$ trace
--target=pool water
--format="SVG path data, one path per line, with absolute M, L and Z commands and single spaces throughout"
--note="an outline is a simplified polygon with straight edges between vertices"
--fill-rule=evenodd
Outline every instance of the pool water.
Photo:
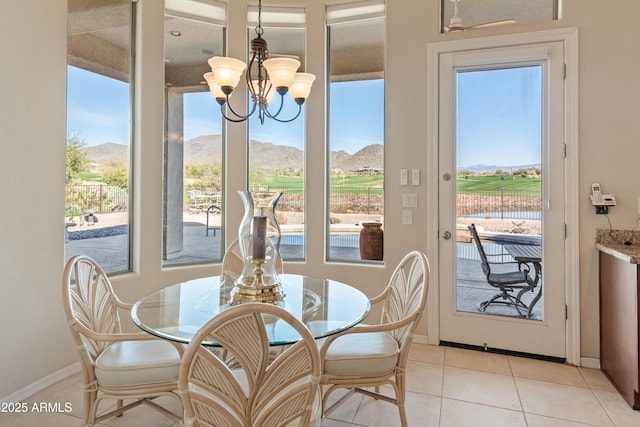
M 341 233 L 337 234 L 330 234 L 329 246 L 334 247 L 355 248 L 359 248 L 359 234 L 355 233 Z M 282 235 L 280 245 L 304 245 L 304 234 L 286 234 Z

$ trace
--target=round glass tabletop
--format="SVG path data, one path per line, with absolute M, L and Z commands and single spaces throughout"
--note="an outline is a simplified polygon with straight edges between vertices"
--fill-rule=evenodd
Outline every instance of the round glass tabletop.
M 166 287 L 143 298 L 134 305 L 131 314 L 134 323 L 144 331 L 159 337 L 187 344 L 196 332 L 209 320 L 217 314 L 229 307 L 228 298 L 234 284 L 223 281 L 223 276 L 213 276 L 180 283 Z M 279 278 L 286 294 L 283 300 L 276 303 L 291 313 L 308 327 L 316 339 L 328 336 L 347 329 L 361 322 L 368 314 L 371 306 L 367 297 L 360 291 L 346 284 L 332 280 L 283 273 Z M 271 345 L 283 345 L 295 343 L 299 338 L 295 330 L 285 323 L 264 318 Z M 203 344 L 215 346 L 216 342 L 210 341 Z

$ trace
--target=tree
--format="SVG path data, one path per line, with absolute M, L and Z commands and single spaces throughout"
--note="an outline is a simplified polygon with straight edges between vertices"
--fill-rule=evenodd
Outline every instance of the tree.
M 249 180 L 250 186 L 260 186 L 265 185 L 265 182 L 268 176 L 267 170 L 261 168 L 249 167 Z
M 185 165 L 184 172 L 185 178 L 191 178 L 196 180 L 196 182 L 192 183 L 194 188 L 212 192 L 220 192 L 222 185 L 222 166 L 220 162 L 214 162 L 201 165 L 195 165 L 189 164 Z
M 112 161 L 107 164 L 103 171 L 102 176 L 102 181 L 107 184 L 111 185 L 115 185 L 122 189 L 128 189 L 128 171 L 126 165 Z
M 77 181 L 81 172 L 87 171 L 89 162 L 83 149 L 86 145 L 86 142 L 80 138 L 76 133 L 72 135 L 68 136 L 66 147 L 66 183 L 69 184 Z

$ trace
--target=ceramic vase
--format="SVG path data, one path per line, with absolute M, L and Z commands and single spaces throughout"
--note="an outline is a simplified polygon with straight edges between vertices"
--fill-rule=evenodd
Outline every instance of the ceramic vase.
M 361 259 L 366 260 L 383 260 L 383 236 L 382 223 L 372 222 L 363 223 L 359 238 L 360 254 Z

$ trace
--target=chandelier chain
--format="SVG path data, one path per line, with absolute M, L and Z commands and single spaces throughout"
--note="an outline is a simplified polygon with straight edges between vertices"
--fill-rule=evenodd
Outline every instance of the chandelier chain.
M 262 9 L 262 2 L 263 1 L 259 0 L 258 5 L 258 24 L 255 29 L 256 34 L 260 36 L 262 35 L 264 31 L 262 25 L 261 11 Z
M 244 122 L 257 111 L 260 123 L 264 123 L 265 118 L 269 118 L 279 122 L 289 122 L 294 120 L 301 114 L 302 106 L 308 96 L 315 76 L 307 73 L 296 73 L 300 63 L 297 59 L 287 58 L 279 58 L 269 59 L 269 53 L 267 41 L 261 37 L 264 31 L 262 24 L 262 0 L 258 0 L 258 21 L 254 31 L 258 36 L 251 41 L 251 57 L 248 62 L 248 67 L 239 60 L 225 57 L 213 57 L 208 61 L 213 71 L 204 75 L 212 94 L 218 103 L 223 117 L 230 122 Z M 230 96 L 234 90 L 242 72 L 246 67 L 245 80 L 250 97 L 251 107 L 246 115 L 240 114 L 233 109 L 229 102 Z M 278 116 L 283 111 L 284 97 L 289 92 L 298 108 L 296 113 L 290 119 L 282 119 Z M 269 111 L 269 105 L 276 94 L 280 99 L 279 106 L 275 113 Z M 225 111 L 225 107 L 233 115 L 228 117 Z M 220 74 L 219 81 L 216 73 Z M 273 70 L 274 76 L 271 76 Z

